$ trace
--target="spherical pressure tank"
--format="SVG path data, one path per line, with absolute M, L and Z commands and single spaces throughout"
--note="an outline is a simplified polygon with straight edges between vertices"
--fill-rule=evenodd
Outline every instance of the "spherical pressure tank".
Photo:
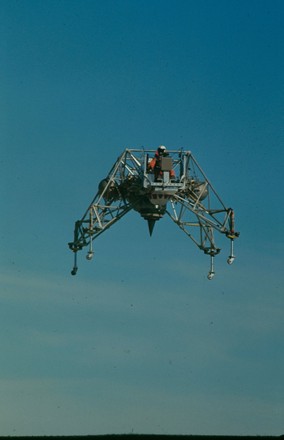
M 193 199 L 195 201 L 198 199 L 200 201 L 204 200 L 208 195 L 207 182 L 190 181 L 188 185 L 187 184 L 186 194 L 189 199 Z
M 203 200 L 208 196 L 208 192 L 207 185 L 204 181 L 203 183 L 196 183 L 196 185 L 194 187 L 193 191 L 196 195 L 199 200 Z
M 99 183 L 98 190 L 101 195 L 102 193 L 105 200 L 115 200 L 119 198 L 119 194 L 115 185 L 114 182 L 109 182 L 109 180 L 108 179 L 104 179 Z

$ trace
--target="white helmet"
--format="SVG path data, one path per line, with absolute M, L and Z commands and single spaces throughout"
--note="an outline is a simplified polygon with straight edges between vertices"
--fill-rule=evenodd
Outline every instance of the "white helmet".
M 158 150 L 159 154 L 164 153 L 166 151 L 166 147 L 162 145 L 161 144 L 158 148 Z

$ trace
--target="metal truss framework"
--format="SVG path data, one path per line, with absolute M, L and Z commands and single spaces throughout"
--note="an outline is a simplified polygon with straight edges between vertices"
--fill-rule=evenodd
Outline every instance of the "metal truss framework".
M 119 220 L 132 209 L 136 210 L 148 222 L 150 234 L 152 233 L 155 222 L 167 214 L 173 221 L 204 253 L 209 255 L 211 260 L 208 278 L 212 279 L 214 275 L 214 258 L 221 250 L 215 245 L 214 232 L 218 232 L 225 235 L 230 241 L 230 255 L 227 261 L 231 265 L 235 258 L 233 247 L 235 239 L 239 236 L 234 227 L 234 213 L 232 209 L 226 207 L 190 151 L 178 150 L 168 150 L 170 161 L 166 162 L 158 178 L 150 171 L 148 166 L 151 159 L 155 155 L 155 150 L 137 149 L 126 149 L 118 158 L 105 179 L 100 182 L 98 191 L 82 218 L 75 223 L 74 240 L 68 244 L 75 257 L 74 266 L 71 273 L 75 275 L 77 271 L 77 252 L 88 245 L 87 259 L 91 260 L 93 256 L 93 241 L 101 234 Z M 170 168 L 174 171 L 174 179 L 170 177 Z

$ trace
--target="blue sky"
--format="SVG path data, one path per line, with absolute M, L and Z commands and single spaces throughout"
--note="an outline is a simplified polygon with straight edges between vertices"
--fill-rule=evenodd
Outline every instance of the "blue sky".
M 284 3 L 280 1 L 189 0 L 21 1 L 0 1 L 0 76 L 1 214 L 0 401 L 0 435 L 52 435 L 121 433 L 279 435 L 284 433 L 283 344 L 283 180 L 283 21 Z M 226 204 L 234 207 L 241 236 L 236 243 L 237 262 L 230 268 L 226 263 L 229 250 L 222 237 L 216 239 L 223 249 L 216 261 L 216 277 L 210 283 L 206 277 L 210 262 L 166 217 L 156 225 L 153 237 L 148 237 L 147 223 L 136 213 L 130 213 L 95 241 L 95 259 L 90 263 L 80 254 L 78 277 L 71 277 L 72 256 L 66 244 L 73 238 L 74 221 L 82 216 L 97 190 L 98 183 L 108 172 L 118 156 L 125 148 L 155 147 L 161 143 L 172 149 L 182 147 L 191 150 Z

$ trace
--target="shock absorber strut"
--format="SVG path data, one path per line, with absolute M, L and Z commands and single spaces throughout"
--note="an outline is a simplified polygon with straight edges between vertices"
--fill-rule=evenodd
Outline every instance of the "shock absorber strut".
M 227 260 L 227 262 L 230 266 L 234 261 L 235 260 L 234 249 L 234 240 L 239 234 L 235 232 L 235 217 L 234 212 L 231 208 L 229 216 L 229 226 L 230 230 L 228 234 L 227 235 L 228 238 L 230 238 L 230 254 Z
M 71 275 L 74 275 L 72 276 L 76 275 L 78 269 L 77 264 L 77 251 L 74 251 L 74 265 L 72 270 L 71 271 Z
M 210 280 L 212 280 L 215 275 L 214 266 L 214 258 L 215 254 L 211 253 L 210 258 L 210 269 L 208 274 L 207 277 Z
M 89 223 L 90 223 L 88 232 L 90 237 L 89 250 L 86 256 L 87 261 L 88 260 L 92 260 L 94 254 L 93 249 L 93 241 L 92 237 L 94 233 L 93 218 L 93 209 L 91 206 L 90 211 L 90 218 Z

